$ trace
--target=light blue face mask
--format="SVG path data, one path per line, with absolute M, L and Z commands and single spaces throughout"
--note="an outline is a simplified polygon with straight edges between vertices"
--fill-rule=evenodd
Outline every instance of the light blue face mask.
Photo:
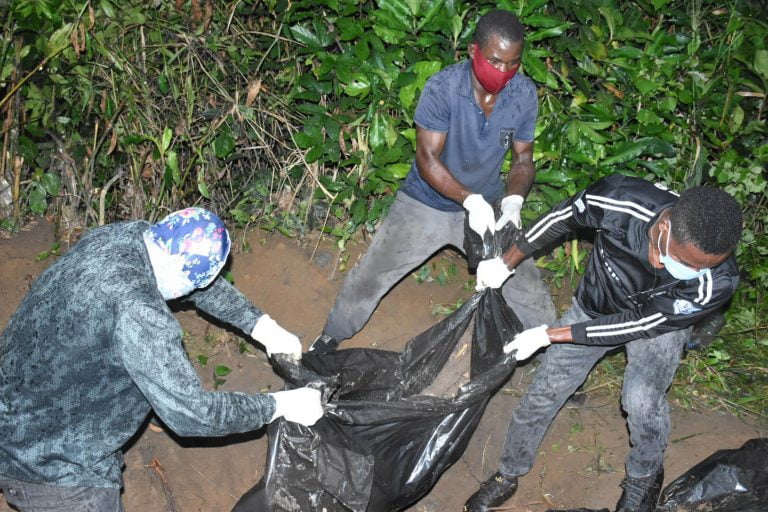
M 659 228 L 659 235 L 657 239 L 657 246 L 660 256 L 660 261 L 664 266 L 668 273 L 678 280 L 689 280 L 698 278 L 710 270 L 708 268 L 704 268 L 697 271 L 686 265 L 672 258 L 669 254 L 669 244 L 671 236 L 671 222 L 667 221 L 669 226 L 665 249 L 667 254 L 662 254 L 661 249 L 661 231 Z

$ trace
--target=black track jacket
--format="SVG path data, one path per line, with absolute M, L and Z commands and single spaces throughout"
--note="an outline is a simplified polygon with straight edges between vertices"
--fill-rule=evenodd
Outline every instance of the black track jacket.
M 664 333 L 689 327 L 699 319 L 724 304 L 736 290 L 739 278 L 734 255 L 699 278 L 683 281 L 675 279 L 664 269 L 654 269 L 648 261 L 649 245 L 649 230 L 661 212 L 675 204 L 679 196 L 662 185 L 650 183 L 640 179 L 619 175 L 612 175 L 597 182 L 570 198 L 562 202 L 541 218 L 516 241 L 518 246 L 525 255 L 547 246 L 564 235 L 579 229 L 587 228 L 595 231 L 594 247 L 586 270 L 576 293 L 578 304 L 593 320 L 572 325 L 572 336 L 575 343 L 591 345 L 616 345 L 640 338 L 652 338 Z

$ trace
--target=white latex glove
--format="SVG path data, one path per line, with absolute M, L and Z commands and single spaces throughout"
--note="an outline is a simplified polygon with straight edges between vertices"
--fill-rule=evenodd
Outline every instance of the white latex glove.
M 515 271 L 508 268 L 500 256 L 499 257 L 481 261 L 478 265 L 476 275 L 477 280 L 476 291 L 481 291 L 488 287 L 493 288 L 499 288 Z
M 482 237 L 486 230 L 494 234 L 496 221 L 494 212 L 492 206 L 479 194 L 471 194 L 464 199 L 463 206 L 467 211 L 469 215 L 468 220 L 470 228 Z
M 517 229 L 521 229 L 521 209 L 525 199 L 519 195 L 509 195 L 502 199 L 500 207 L 501 207 L 501 214 L 499 219 L 495 225 L 495 229 L 499 230 L 504 227 L 510 220 Z
M 547 331 L 548 325 L 542 325 L 540 326 L 526 330 L 520 333 L 510 342 L 506 344 L 503 349 L 504 353 L 508 354 L 513 351 L 516 351 L 516 360 L 521 361 L 529 358 L 538 350 L 551 344 Z
M 263 314 L 258 320 L 251 333 L 251 337 L 261 342 L 270 357 L 275 353 L 283 353 L 291 355 L 295 359 L 300 359 L 302 352 L 302 346 L 299 338 L 283 328 L 267 314 Z
M 275 399 L 275 412 L 270 422 L 280 417 L 284 417 L 286 420 L 308 426 L 315 424 L 324 414 L 321 402 L 321 395 L 319 390 L 305 387 L 292 390 L 275 392 L 270 394 Z

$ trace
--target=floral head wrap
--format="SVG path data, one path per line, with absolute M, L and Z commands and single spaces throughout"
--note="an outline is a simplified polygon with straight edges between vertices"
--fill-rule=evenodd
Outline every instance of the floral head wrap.
M 224 267 L 230 250 L 231 242 L 225 226 L 218 216 L 203 208 L 192 207 L 172 213 L 148 229 L 144 234 L 145 241 L 149 250 L 156 276 L 163 275 L 164 281 L 179 281 L 173 288 L 178 288 L 177 292 L 185 291 L 189 294 L 192 288 L 202 288 L 210 284 Z

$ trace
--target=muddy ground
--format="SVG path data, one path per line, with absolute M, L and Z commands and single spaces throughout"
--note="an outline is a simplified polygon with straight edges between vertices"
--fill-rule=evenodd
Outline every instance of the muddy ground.
M 123 500 L 127 511 L 160 512 L 226 511 L 262 477 L 265 468 L 267 437 L 263 431 L 220 439 L 184 439 L 148 424 L 126 449 Z M 520 480 L 520 489 L 502 510 L 539 512 L 556 507 L 613 507 L 620 494 L 624 458 L 628 448 L 628 435 L 619 405 L 619 390 L 614 386 L 593 386 L 583 406 L 568 405 L 558 416 L 541 447 L 534 470 Z M 331 240 L 308 239 L 301 242 L 258 231 L 239 237 L 233 254 L 231 270 L 237 287 L 278 322 L 301 337 L 305 348 L 319 332 L 345 274 L 339 268 L 339 253 Z M 430 260 L 432 279 L 419 284 L 413 276 L 402 281 L 384 300 L 365 329 L 345 345 L 400 350 L 409 338 L 438 321 L 432 310 L 467 297 L 465 260 L 448 250 Z M 517 403 L 535 364 L 519 367 L 507 385 L 492 400 L 463 457 L 443 475 L 431 492 L 408 510 L 412 512 L 459 512 L 466 499 L 476 490 L 478 483 L 494 472 L 512 408 Z M 233 369 L 218 389 L 251 392 L 280 390 L 281 380 L 273 374 L 261 349 L 253 345 L 242 354 L 242 338 L 206 322 L 191 310 L 177 313 L 185 332 L 188 351 L 207 387 L 214 388 L 213 367 L 223 365 Z M 717 449 L 735 448 L 750 438 L 767 435 L 768 427 L 716 410 L 684 410 L 673 403 L 673 430 L 665 464 L 668 482 Z M 0 241 L 0 327 L 4 327 L 32 281 L 50 264 L 52 257 L 36 262 L 36 256 L 54 246 L 54 227 L 42 219 L 32 223 L 17 235 Z M 350 247 L 350 264 L 358 258 L 366 243 Z M 559 304 L 568 304 L 568 292 L 557 293 Z M 9 511 L 0 494 L 0 512 Z M 209 358 L 205 367 L 200 366 L 199 355 Z

